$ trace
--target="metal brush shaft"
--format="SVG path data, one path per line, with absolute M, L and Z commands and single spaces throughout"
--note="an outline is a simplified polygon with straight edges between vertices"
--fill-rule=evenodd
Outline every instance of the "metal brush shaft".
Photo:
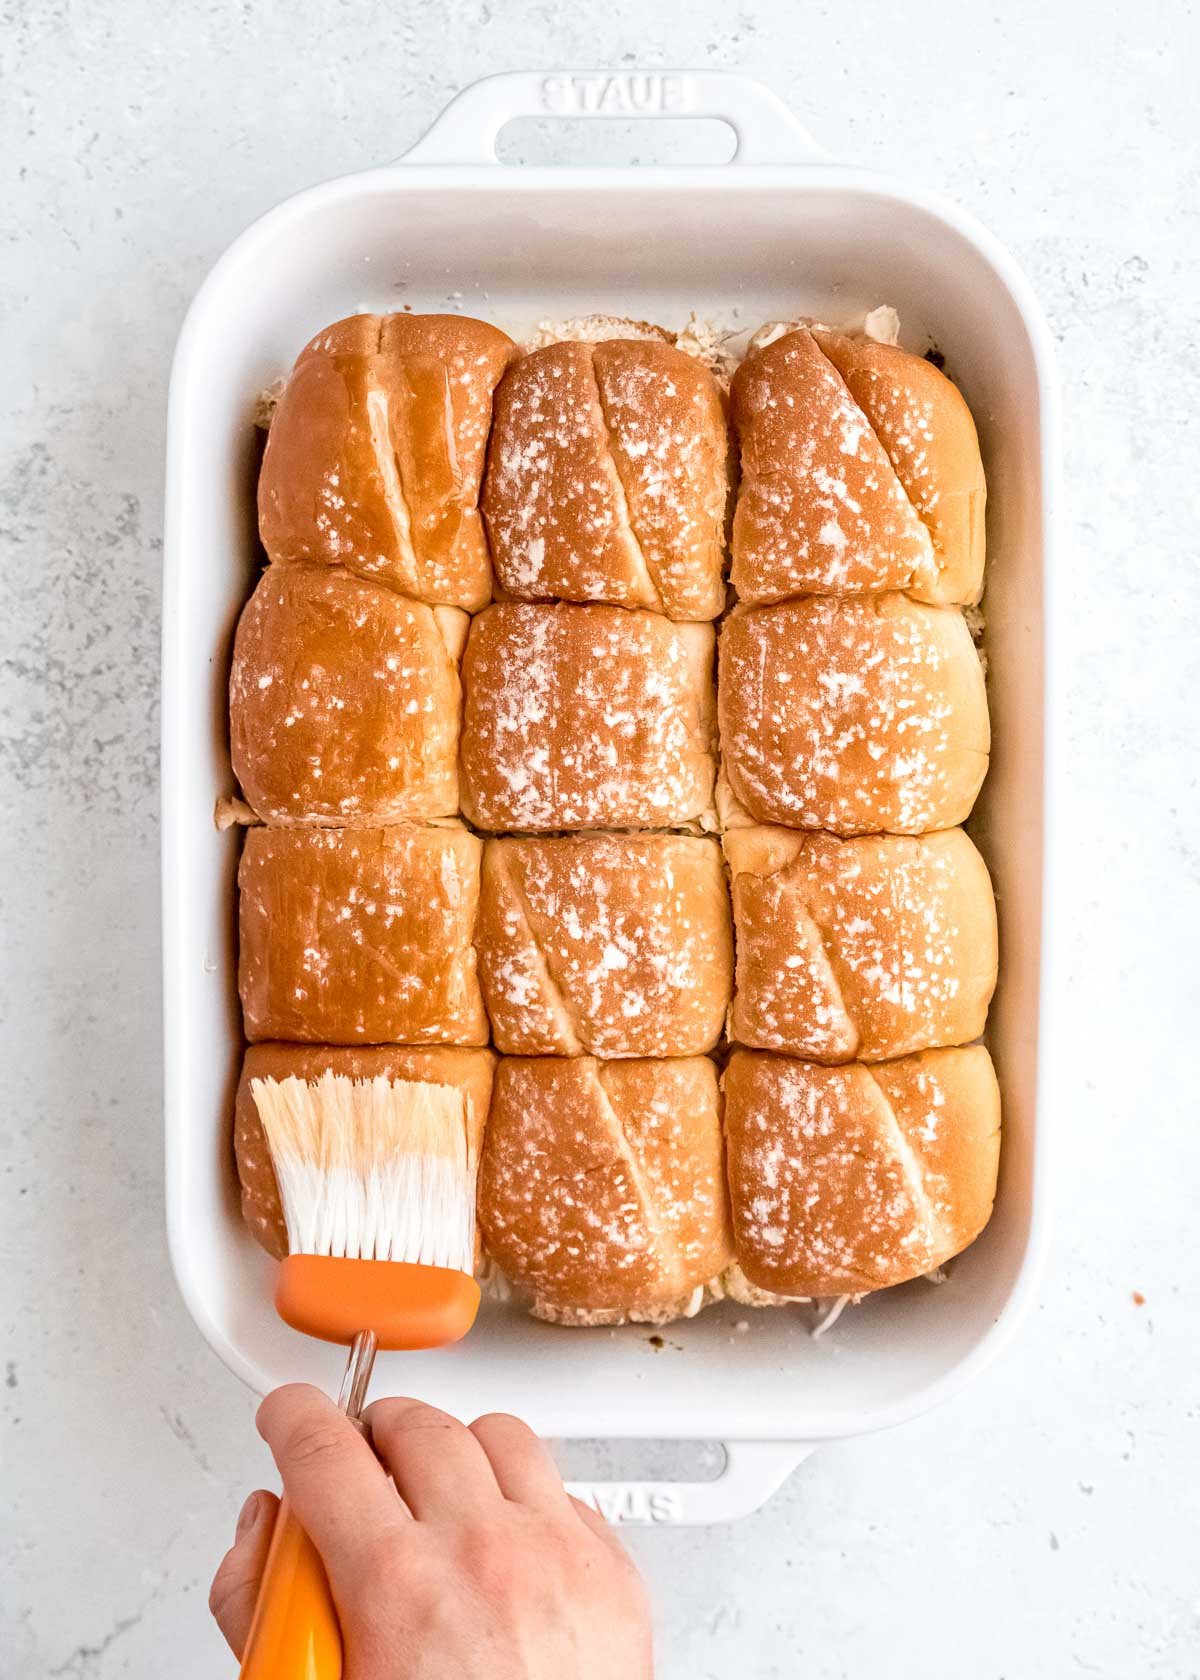
M 339 1409 L 355 1424 L 359 1425 L 377 1350 L 377 1341 L 374 1332 L 366 1330 L 358 1333 L 353 1341 L 337 1402 Z

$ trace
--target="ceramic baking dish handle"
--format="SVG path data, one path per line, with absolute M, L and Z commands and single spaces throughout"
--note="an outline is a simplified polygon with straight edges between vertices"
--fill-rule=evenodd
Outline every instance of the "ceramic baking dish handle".
M 745 1441 L 724 1444 L 726 1463 L 720 1475 L 708 1481 L 649 1481 L 568 1483 L 569 1491 L 601 1513 L 613 1525 L 704 1525 L 736 1519 L 756 1511 L 775 1493 L 792 1472 L 815 1448 L 816 1442 Z
M 450 165 L 498 164 L 497 138 L 507 122 L 520 117 L 659 119 L 712 118 L 725 122 L 736 135 L 735 164 L 792 164 L 823 159 L 826 155 L 778 94 L 752 77 L 716 70 L 639 72 L 594 70 L 547 73 L 528 71 L 507 72 L 483 78 L 460 92 L 402 159 L 403 163 Z

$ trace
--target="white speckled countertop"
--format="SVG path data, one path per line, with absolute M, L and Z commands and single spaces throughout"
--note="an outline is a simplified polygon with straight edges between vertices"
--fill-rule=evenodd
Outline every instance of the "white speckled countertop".
M 1009 1680 L 1185 1680 L 1200 1673 L 1200 1419 L 1195 1062 L 1200 873 L 1196 695 L 1200 692 L 1197 460 L 1200 117 L 1187 67 L 1200 50 L 1198 15 L 1186 0 L 1097 9 L 1074 0 L 1011 0 L 1007 6 L 694 0 L 687 8 L 616 0 L 586 16 L 552 4 L 224 0 L 168 13 L 147 0 L 9 0 L 2 34 L 0 318 L 5 372 L 0 474 L 4 959 L 0 1003 L 12 1087 L 3 1122 L 4 1511 L 0 1521 L 0 1669 L 10 1675 L 195 1680 L 231 1671 L 203 1603 L 242 1494 L 269 1475 L 247 1396 L 202 1344 L 170 1282 L 161 1223 L 156 706 L 163 427 L 169 356 L 187 301 L 216 255 L 242 226 L 297 187 L 400 153 L 457 87 L 494 68 L 558 64 L 717 65 L 759 73 L 794 103 L 829 149 L 956 196 L 1015 250 L 1043 298 L 1060 352 L 1067 411 L 1066 599 L 1057 670 L 1070 725 L 1059 771 L 1078 854 L 1053 883 L 1066 911 L 1052 1117 L 1062 1143 L 1057 1239 L 1042 1302 L 1011 1352 L 964 1396 L 901 1432 L 820 1450 L 762 1513 L 733 1528 L 634 1536 L 658 1604 L 662 1678 Z M 662 134 L 632 139 L 630 155 L 675 156 Z

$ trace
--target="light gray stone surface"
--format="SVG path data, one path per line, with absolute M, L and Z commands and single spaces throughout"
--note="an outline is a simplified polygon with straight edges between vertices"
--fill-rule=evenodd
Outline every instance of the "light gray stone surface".
M 1070 578 L 1053 670 L 1067 716 L 1059 810 L 1079 849 L 1053 883 L 1067 913 L 1051 1120 L 1060 1136 L 1057 1244 L 1041 1304 L 1012 1352 L 958 1401 L 898 1433 L 822 1449 L 762 1513 L 733 1529 L 634 1537 L 658 1604 L 662 1676 L 1051 1680 L 1077 1674 L 1183 1680 L 1200 1672 L 1200 1457 L 1197 1288 L 1196 954 L 1200 920 L 1196 696 L 1200 689 L 1196 479 L 1198 194 L 1195 8 L 1180 2 L 1105 7 L 1064 0 L 1011 0 L 1006 6 L 693 2 L 688 8 L 621 0 L 584 12 L 549 4 L 217 0 L 204 7 L 9 0 L 1 41 L 3 411 L 0 750 L 4 782 L 2 1008 L 9 1090 L 3 1116 L 4 1483 L 0 1670 L 6 1675 L 194 1680 L 230 1671 L 203 1602 L 243 1492 L 268 1476 L 247 1396 L 208 1353 L 173 1290 L 161 1227 L 156 704 L 163 422 L 169 356 L 187 301 L 216 255 L 242 226 L 297 187 L 398 154 L 459 86 L 494 68 L 553 64 L 721 65 L 760 73 L 797 106 L 832 151 L 949 191 L 1014 248 L 1047 305 L 1061 357 L 1068 421 L 1061 563 Z M 635 137 L 633 153 L 665 157 L 678 139 Z

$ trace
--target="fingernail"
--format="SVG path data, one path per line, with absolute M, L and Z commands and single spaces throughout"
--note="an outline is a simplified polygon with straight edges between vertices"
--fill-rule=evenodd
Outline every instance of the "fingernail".
M 235 1536 L 238 1540 L 250 1533 L 259 1521 L 263 1511 L 264 1499 L 261 1491 L 255 1491 L 246 1500 L 239 1514 L 236 1526 Z

